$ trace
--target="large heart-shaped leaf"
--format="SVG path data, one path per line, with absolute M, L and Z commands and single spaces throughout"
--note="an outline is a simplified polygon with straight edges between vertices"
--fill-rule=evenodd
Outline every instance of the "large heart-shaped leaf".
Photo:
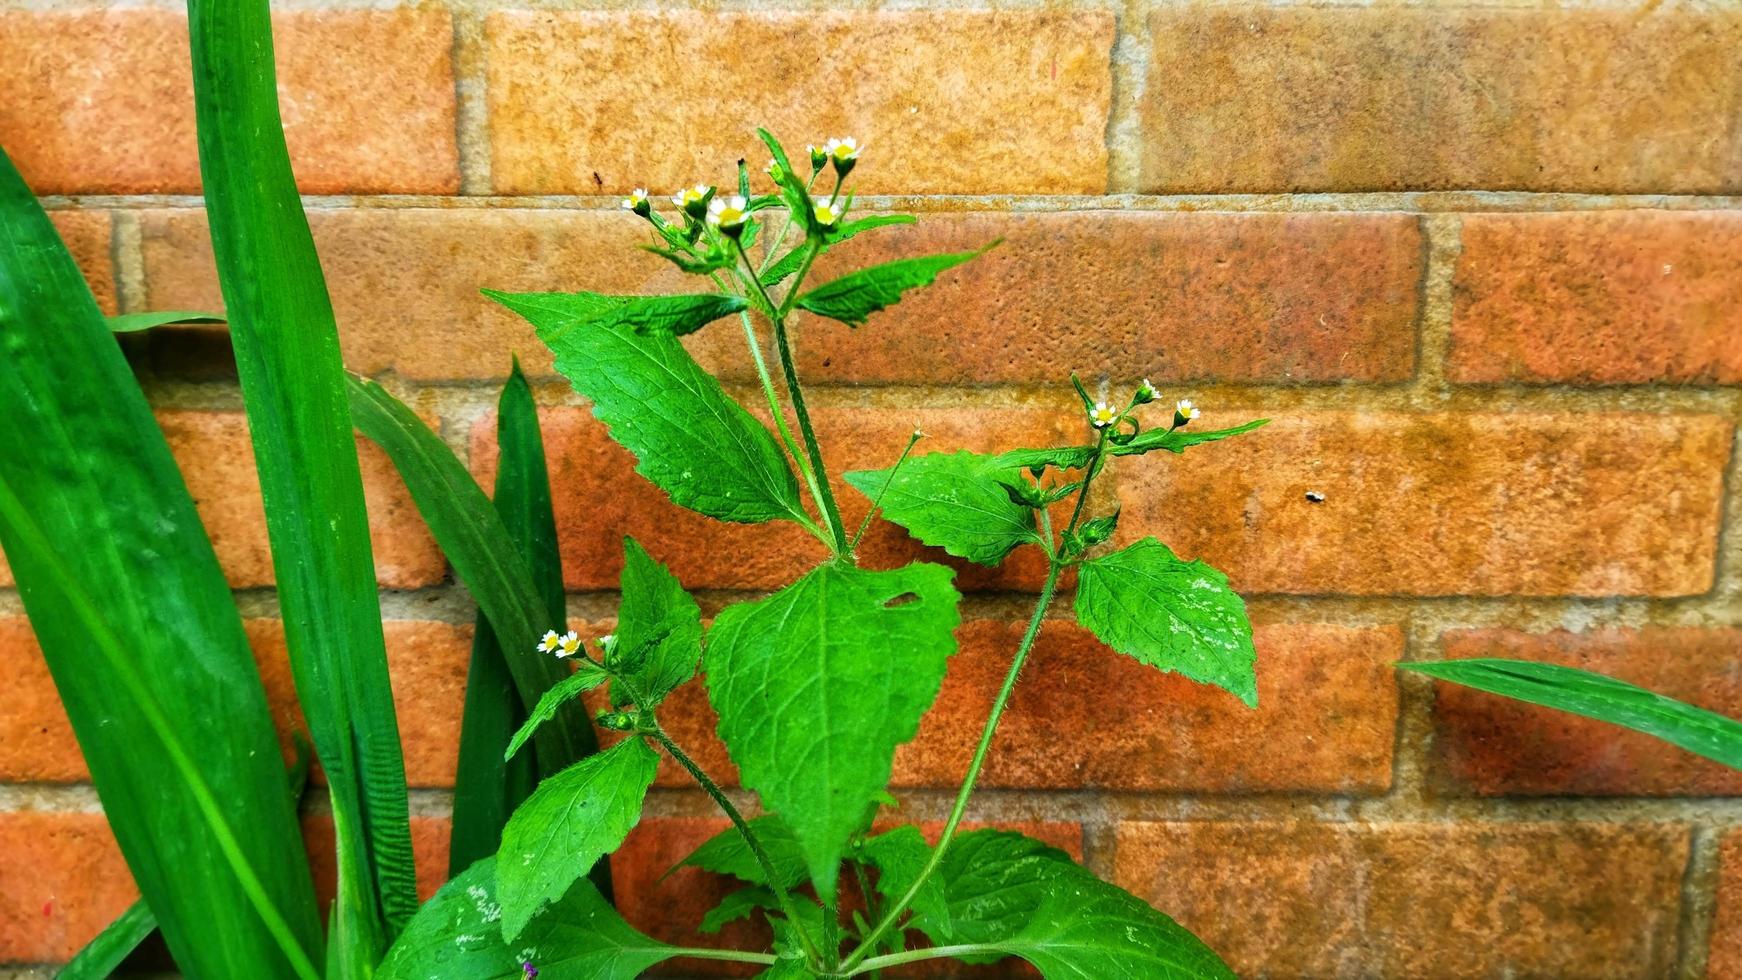
M 708 634 L 706 662 L 710 698 L 720 717 L 719 731 L 744 780 L 793 830 L 819 893 L 833 897 L 840 860 L 850 838 L 863 827 L 890 774 L 894 749 L 915 735 L 921 715 L 934 701 L 949 657 L 954 652 L 959 600 L 949 569 L 921 562 L 893 571 L 867 571 L 831 561 L 767 599 L 730 606 L 717 616 Z

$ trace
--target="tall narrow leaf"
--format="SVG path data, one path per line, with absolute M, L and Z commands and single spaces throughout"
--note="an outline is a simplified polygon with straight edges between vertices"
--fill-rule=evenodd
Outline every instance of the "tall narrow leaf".
M 277 585 L 296 688 L 331 789 L 339 876 L 329 966 L 337 976 L 368 976 L 392 935 L 417 908 L 403 765 L 388 672 L 364 501 L 333 311 L 291 171 L 278 108 L 267 0 L 189 0 L 189 12 L 199 152 L 213 246 L 262 486 Z
M 0 415 L 0 487 L 10 505 L 0 520 L 0 540 L 121 849 L 184 974 L 196 978 L 297 976 L 293 961 L 319 959 L 320 937 L 312 890 L 261 684 L 232 597 L 165 441 L 77 267 L 9 159 L 0 152 Z

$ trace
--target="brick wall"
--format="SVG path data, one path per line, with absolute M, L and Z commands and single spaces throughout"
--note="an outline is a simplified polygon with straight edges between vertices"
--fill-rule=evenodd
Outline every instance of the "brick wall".
M 729 528 L 671 509 L 593 423 L 523 323 L 482 301 L 475 288 L 655 290 L 674 285 L 613 196 L 639 184 L 663 191 L 754 149 L 749 127 L 764 122 L 793 142 L 850 132 L 868 143 L 862 202 L 919 210 L 922 222 L 841 248 L 840 265 L 1006 237 L 1007 245 L 857 331 L 813 321 L 797 337 L 835 465 L 883 465 L 917 421 L 933 449 L 1005 447 L 1072 432 L 1067 369 L 1123 391 L 1142 376 L 1206 406 L 1206 425 L 1271 416 L 1263 432 L 1183 457 L 1120 466 L 1107 481 L 1129 535 L 1153 533 L 1228 570 L 1258 623 L 1260 709 L 1113 657 L 1064 620 L 1046 630 L 972 818 L 1027 826 L 1175 914 L 1253 977 L 1742 977 L 1742 776 L 1640 737 L 1394 674 L 1392 660 L 1499 654 L 1593 667 L 1730 714 L 1742 708 L 1742 463 L 1742 12 L 1720 1 L 1378 4 L 1077 2 L 985 9 L 946 0 L 897 5 L 732 3 L 705 10 L 558 0 L 389 3 L 295 0 L 278 14 L 283 113 L 352 366 L 387 379 L 488 477 L 495 386 L 514 349 L 540 381 L 575 618 L 608 629 L 621 533 L 634 533 L 712 607 L 788 580 L 817 550 L 785 528 Z M 0 0 L 0 140 L 42 195 L 106 309 L 220 308 L 200 202 L 183 17 L 172 6 L 100 8 L 77 0 Z M 0 571 L 0 963 L 63 960 L 132 897 L 8 574 Z M 427 888 L 439 881 L 471 611 L 385 460 L 365 451 L 372 523 Z M 126 340 L 238 592 L 280 720 L 295 723 L 243 417 L 221 330 L 179 330 Z M 909 815 L 941 817 L 1041 569 L 1020 560 L 1001 572 L 969 571 L 961 657 L 895 777 Z M 666 771 L 641 828 L 614 861 L 627 911 L 656 934 L 682 936 L 663 916 L 716 886 L 659 872 L 717 825 L 700 795 Z M 684 690 L 667 714 L 713 769 L 731 775 L 700 691 Z M 725 333 L 697 337 L 697 354 L 746 391 L 742 346 Z M 923 554 L 891 527 L 878 527 L 866 549 L 880 563 Z

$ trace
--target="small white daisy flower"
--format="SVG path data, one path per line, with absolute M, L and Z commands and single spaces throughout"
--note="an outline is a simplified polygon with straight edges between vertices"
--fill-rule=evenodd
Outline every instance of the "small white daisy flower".
M 1188 399 L 1182 399 L 1175 403 L 1175 426 L 1184 425 L 1198 418 L 1200 413 L 1198 408 Z
M 1103 401 L 1098 401 L 1089 413 L 1091 422 L 1095 428 L 1104 428 L 1113 423 L 1118 418 L 1118 412 L 1111 406 Z
M 832 138 L 827 141 L 824 148 L 826 155 L 837 164 L 856 162 L 860 151 L 860 147 L 855 138 L 849 137 L 843 138 Z
M 1149 379 L 1145 378 L 1138 387 L 1135 397 L 1139 403 L 1146 404 L 1155 401 L 1158 395 L 1157 389 L 1153 386 Z
M 748 200 L 742 196 L 735 195 L 725 198 L 716 198 L 711 201 L 708 210 L 708 221 L 728 233 L 741 229 L 748 217 Z
M 645 215 L 650 208 L 648 193 L 645 188 L 635 188 L 621 203 L 621 208 Z
M 560 648 L 561 638 L 557 632 L 550 630 L 545 633 L 537 645 L 537 651 L 544 653 L 554 653 Z
M 825 197 L 813 197 L 813 212 L 819 225 L 825 228 L 832 228 L 839 222 L 842 216 L 838 205 Z
M 828 154 L 822 149 L 813 144 L 807 146 L 807 150 L 813 169 L 821 169 L 827 162 L 828 158 Z
M 574 656 L 581 651 L 582 644 L 577 632 L 571 630 L 562 636 L 560 640 L 560 651 L 555 655 L 559 658 L 568 658 Z
M 700 203 L 713 188 L 709 185 L 699 184 L 690 187 L 686 187 L 681 189 L 673 195 L 671 199 L 673 203 L 681 208 L 686 208 L 691 205 Z

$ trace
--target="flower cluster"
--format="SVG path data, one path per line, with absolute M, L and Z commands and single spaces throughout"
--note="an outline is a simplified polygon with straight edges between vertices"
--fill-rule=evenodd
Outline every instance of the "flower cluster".
M 1138 407 L 1159 400 L 1159 391 L 1146 377 L 1136 389 L 1128 406 L 1121 411 L 1105 400 L 1091 401 L 1078 384 L 1090 425 L 1097 430 L 1114 428 L 1125 422 L 1129 422 L 1133 431 L 1113 438 L 1115 442 L 1120 442 L 1135 435 L 1138 428 L 1134 413 Z M 1170 431 L 1187 425 L 1199 417 L 1199 410 L 1190 399 L 1179 399 L 1174 406 L 1174 413 Z
M 570 630 L 562 635 L 551 629 L 540 640 L 536 647 L 539 652 L 552 654 L 559 659 L 566 659 L 574 656 L 582 650 L 582 643 L 577 632 Z

